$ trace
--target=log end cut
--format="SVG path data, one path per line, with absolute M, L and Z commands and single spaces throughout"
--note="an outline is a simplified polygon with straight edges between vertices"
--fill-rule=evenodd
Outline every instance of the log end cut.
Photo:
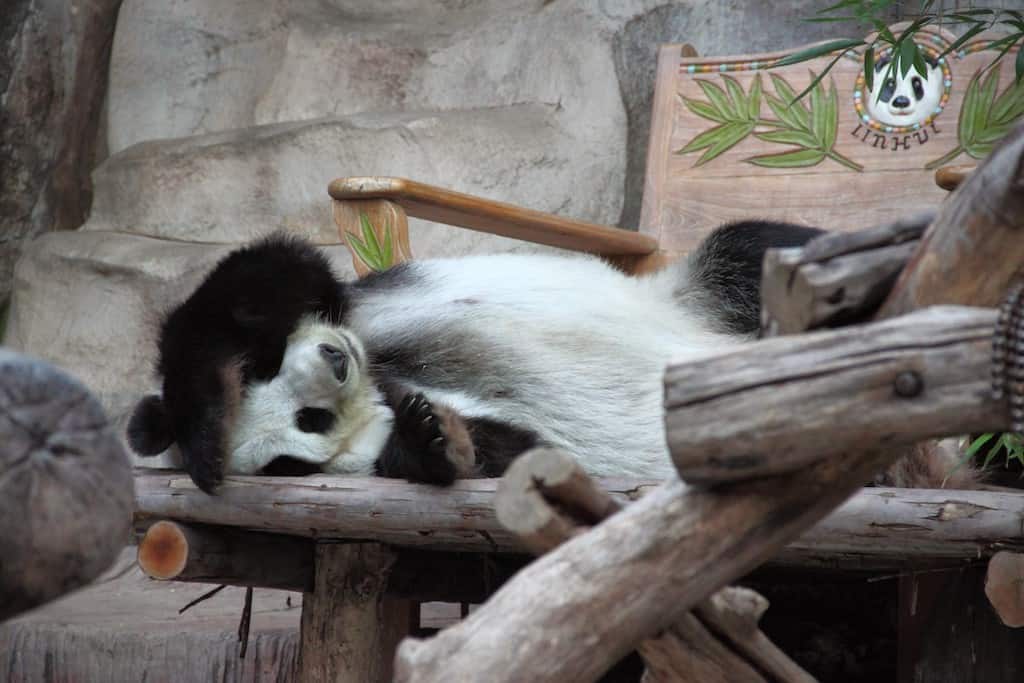
M 189 553 L 189 545 L 187 537 L 179 525 L 166 521 L 159 521 L 152 525 L 146 532 L 139 544 L 137 560 L 140 567 L 149 577 L 162 580 L 174 579 L 182 573 L 186 566 Z
M 1005 551 L 994 554 L 988 565 L 985 584 L 985 593 L 998 616 L 1004 625 L 1013 628 L 1024 627 L 1024 554 Z

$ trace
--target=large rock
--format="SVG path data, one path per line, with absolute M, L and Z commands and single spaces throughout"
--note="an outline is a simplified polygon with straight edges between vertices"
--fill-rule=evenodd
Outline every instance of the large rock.
M 784 4 L 708 0 L 668 3 L 649 0 L 529 2 L 422 2 L 407 0 L 370 4 L 340 0 L 279 0 L 270 3 L 248 0 L 196 3 L 162 3 L 151 0 L 126 0 L 120 16 L 111 71 L 109 137 L 112 152 L 146 140 L 197 135 L 250 126 L 364 113 L 370 118 L 383 111 L 439 111 L 533 103 L 551 105 L 560 132 L 569 134 L 576 153 L 560 170 L 547 193 L 569 199 L 577 179 L 593 174 L 614 180 L 604 201 L 616 209 L 605 214 L 580 216 L 633 227 L 638 216 L 657 45 L 667 42 L 692 42 L 702 54 L 729 54 L 770 50 L 834 35 L 835 25 L 802 22 L 828 1 L 804 0 Z M 443 176 L 426 179 L 444 186 L 460 180 L 458 171 L 453 179 Z M 509 162 L 507 173 L 530 172 Z M 497 199 L 513 200 L 498 188 Z
M 99 119 L 107 83 L 107 69 L 111 41 L 120 0 L 99 0 L 70 3 L 57 0 L 6 0 L 0 4 L 0 192 L 0 312 L 9 293 L 11 274 L 23 240 L 51 229 L 74 229 L 82 224 L 88 211 L 91 190 L 88 173 L 93 169 Z
M 229 243 L 245 240 L 278 228 L 304 233 L 321 243 L 339 242 L 331 214 L 327 183 L 340 175 L 400 175 L 550 211 L 559 211 L 598 221 L 609 221 L 618 215 L 620 178 L 604 165 L 605 153 L 583 143 L 574 127 L 565 128 L 556 107 L 540 104 L 525 104 L 502 107 L 429 113 L 359 114 L 305 122 L 274 124 L 186 138 L 138 144 L 109 158 L 94 174 L 96 193 L 92 216 L 85 229 L 126 232 L 177 240 Z M 464 231 L 414 224 L 411 229 L 414 252 L 419 256 L 444 254 L 453 255 L 488 248 L 524 248 L 524 244 Z M 565 175 L 573 176 L 572 191 L 566 191 Z

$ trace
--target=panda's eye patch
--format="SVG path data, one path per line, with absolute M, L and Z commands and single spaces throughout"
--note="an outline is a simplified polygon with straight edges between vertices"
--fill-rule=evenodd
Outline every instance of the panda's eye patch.
M 305 407 L 295 412 L 295 423 L 297 428 L 302 432 L 323 434 L 329 431 L 334 425 L 337 419 L 335 414 L 329 410 L 323 408 L 309 407 Z
M 912 78 L 912 86 L 914 94 L 917 100 L 923 99 L 924 95 L 924 90 L 922 81 L 920 77 L 916 76 Z

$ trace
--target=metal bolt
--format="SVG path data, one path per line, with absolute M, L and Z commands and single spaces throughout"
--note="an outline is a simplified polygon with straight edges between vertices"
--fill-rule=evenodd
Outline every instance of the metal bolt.
M 922 378 L 917 372 L 911 371 L 905 371 L 898 374 L 894 381 L 894 389 L 896 394 L 901 397 L 910 398 L 920 395 L 923 390 L 924 386 Z

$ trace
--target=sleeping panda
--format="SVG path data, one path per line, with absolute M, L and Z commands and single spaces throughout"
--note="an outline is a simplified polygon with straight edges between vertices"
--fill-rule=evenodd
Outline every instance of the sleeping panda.
M 127 428 L 130 445 L 141 454 L 157 454 L 175 443 L 186 470 L 200 488 L 211 493 L 225 473 L 298 474 L 317 471 L 382 475 L 444 485 L 461 476 L 499 476 L 515 456 L 541 443 L 573 452 L 587 471 L 596 476 L 668 477 L 674 473 L 663 436 L 662 377 L 666 363 L 697 357 L 752 338 L 758 329 L 761 261 L 766 248 L 800 246 L 821 231 L 782 223 L 740 222 L 714 230 L 687 259 L 650 277 L 628 277 L 595 257 L 511 254 L 414 261 L 350 283 L 338 281 L 321 251 L 298 239 L 275 235 L 226 256 L 187 300 L 169 312 L 160 330 L 158 371 L 163 379 L 163 393 L 141 399 Z

